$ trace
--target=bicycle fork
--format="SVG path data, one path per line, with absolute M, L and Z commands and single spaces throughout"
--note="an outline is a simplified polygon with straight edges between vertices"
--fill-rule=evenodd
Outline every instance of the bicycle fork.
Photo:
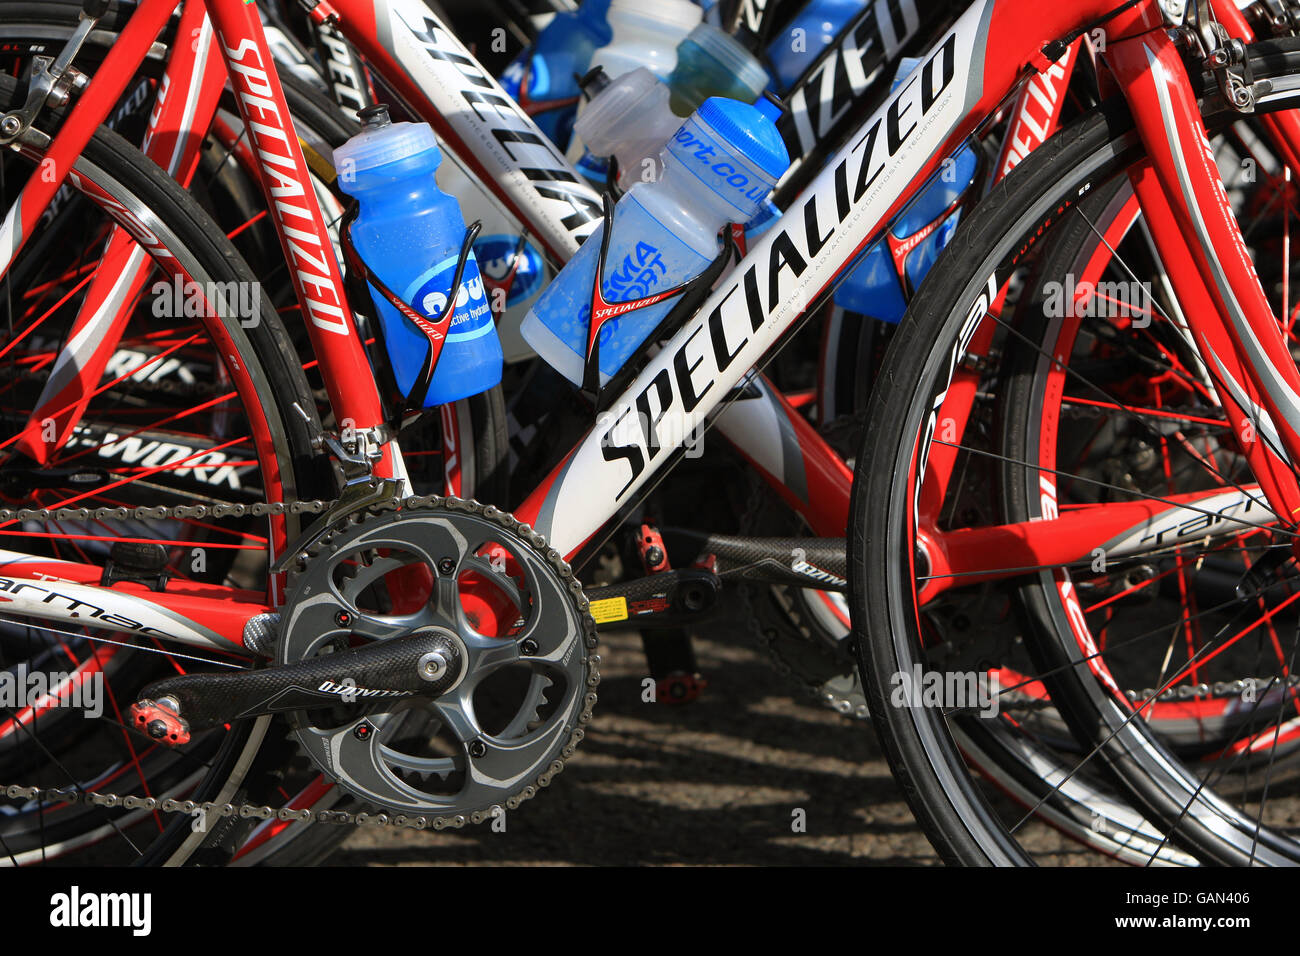
M 1243 451 L 1274 514 L 1284 526 L 1294 527 L 1300 507 L 1300 484 L 1292 463 L 1300 461 L 1300 375 L 1252 262 L 1220 176 L 1191 84 L 1174 40 L 1162 30 L 1112 44 L 1104 57 L 1123 87 L 1149 158 L 1129 174 L 1162 262 Z

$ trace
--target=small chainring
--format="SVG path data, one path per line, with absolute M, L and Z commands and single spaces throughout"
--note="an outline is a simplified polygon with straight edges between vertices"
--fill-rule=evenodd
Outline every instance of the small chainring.
M 410 666 L 427 668 L 430 680 L 448 666 L 460 674 L 439 696 L 387 697 L 344 682 L 337 687 L 340 705 L 294 713 L 297 740 L 326 775 L 359 799 L 397 813 L 431 816 L 453 823 L 486 820 L 498 807 L 512 809 L 550 782 L 581 740 L 595 702 L 598 677 L 595 628 L 581 586 L 561 556 L 540 535 L 496 508 L 461 499 L 428 497 L 389 502 L 349 516 L 314 545 L 293 570 L 276 657 L 283 664 L 418 633 L 435 633 L 452 646 L 452 652 Z

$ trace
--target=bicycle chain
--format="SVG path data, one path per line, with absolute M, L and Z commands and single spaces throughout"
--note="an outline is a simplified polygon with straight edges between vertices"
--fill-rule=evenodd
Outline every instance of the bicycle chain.
M 286 514 L 317 514 L 325 512 L 334 503 L 318 500 L 304 500 L 288 503 L 278 502 L 270 503 L 198 505 L 119 507 L 35 509 L 0 509 L 0 522 L 21 521 L 69 521 L 147 519 L 153 520 L 242 517 L 247 516 L 278 516 Z
M 1279 685 L 1284 684 L 1289 688 L 1300 686 L 1300 675 L 1291 675 L 1283 681 L 1276 678 L 1241 678 L 1230 681 L 1217 681 L 1213 683 L 1185 684 L 1169 687 L 1157 694 L 1155 687 L 1139 691 L 1125 691 L 1126 695 L 1132 703 L 1179 701 L 1194 699 L 1225 699 L 1241 696 L 1249 687 L 1259 692 L 1270 692 Z
M 568 740 L 557 758 L 533 782 L 498 805 L 466 815 L 438 816 L 358 812 L 278 809 L 264 805 L 182 801 L 83 790 L 79 787 L 47 788 L 0 784 L 0 793 L 10 798 L 131 809 L 182 814 L 192 817 L 201 812 L 205 822 L 215 816 L 406 829 L 459 829 L 469 823 L 480 824 L 496 816 L 498 811 L 513 810 L 548 785 L 563 769 L 585 735 L 597 697 L 595 688 L 599 681 L 599 655 L 590 654 L 584 704 Z M 193 518 L 322 513 L 335 503 L 318 500 L 230 505 L 81 509 L 0 509 L 0 523 L 15 520 L 83 520 L 111 518 Z M 413 496 L 371 507 L 383 510 L 426 506 L 435 502 L 455 502 L 454 508 L 491 520 L 513 532 L 539 550 L 577 597 L 585 617 L 587 650 L 596 647 L 596 632 L 581 585 L 561 555 L 547 547 L 545 537 L 509 514 L 476 501 L 429 496 Z

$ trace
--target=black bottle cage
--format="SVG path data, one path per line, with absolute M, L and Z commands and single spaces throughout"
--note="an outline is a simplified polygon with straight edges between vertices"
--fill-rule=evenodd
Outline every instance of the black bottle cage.
M 697 309 L 733 254 L 735 243 L 729 224 L 725 227 L 727 238 L 725 247 L 717 258 L 700 274 L 679 285 L 643 298 L 614 303 L 605 300 L 602 290 L 606 261 L 613 226 L 614 206 L 607 192 L 604 197 L 602 238 L 596 266 L 590 305 L 590 319 L 582 389 L 594 396 L 597 413 L 608 408 L 608 396 L 618 395 L 650 348 L 669 331 Z M 659 303 L 675 296 L 681 297 L 652 333 L 647 337 L 603 390 L 600 385 L 599 360 L 599 334 L 604 325 L 610 320 Z
M 618 188 L 617 184 L 620 168 L 617 158 L 611 155 L 608 160 L 605 188 L 605 195 L 613 197 L 615 201 L 623 195 L 622 191 Z
M 372 288 L 406 320 L 415 330 L 427 340 L 429 346 L 423 367 L 404 402 L 403 411 L 423 411 L 425 400 L 453 318 L 466 264 L 472 251 L 472 244 L 481 229 L 481 222 L 476 221 L 467 228 L 458 258 L 444 314 L 438 317 L 426 316 L 402 299 L 370 270 L 356 249 L 350 234 L 351 226 L 359 214 L 359 203 L 354 200 L 349 206 L 340 224 L 340 242 L 349 274 L 362 280 Z M 376 335 L 382 339 L 382 325 L 376 322 Z

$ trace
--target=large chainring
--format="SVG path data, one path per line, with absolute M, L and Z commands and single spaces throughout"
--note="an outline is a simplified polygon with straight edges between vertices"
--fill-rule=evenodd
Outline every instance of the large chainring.
M 429 497 L 390 502 L 354 514 L 334 528 L 300 559 L 291 579 L 277 655 L 282 664 L 417 633 L 441 635 L 453 648 L 435 661 L 411 662 L 434 672 L 448 666 L 460 674 L 440 696 L 369 697 L 366 687 L 338 686 L 341 706 L 294 713 L 293 722 L 299 742 L 327 777 L 359 799 L 396 813 L 432 816 L 454 823 L 483 821 L 502 809 L 513 809 L 548 784 L 583 737 L 599 681 L 595 626 L 580 584 L 560 555 L 537 533 L 498 509 L 462 499 Z

